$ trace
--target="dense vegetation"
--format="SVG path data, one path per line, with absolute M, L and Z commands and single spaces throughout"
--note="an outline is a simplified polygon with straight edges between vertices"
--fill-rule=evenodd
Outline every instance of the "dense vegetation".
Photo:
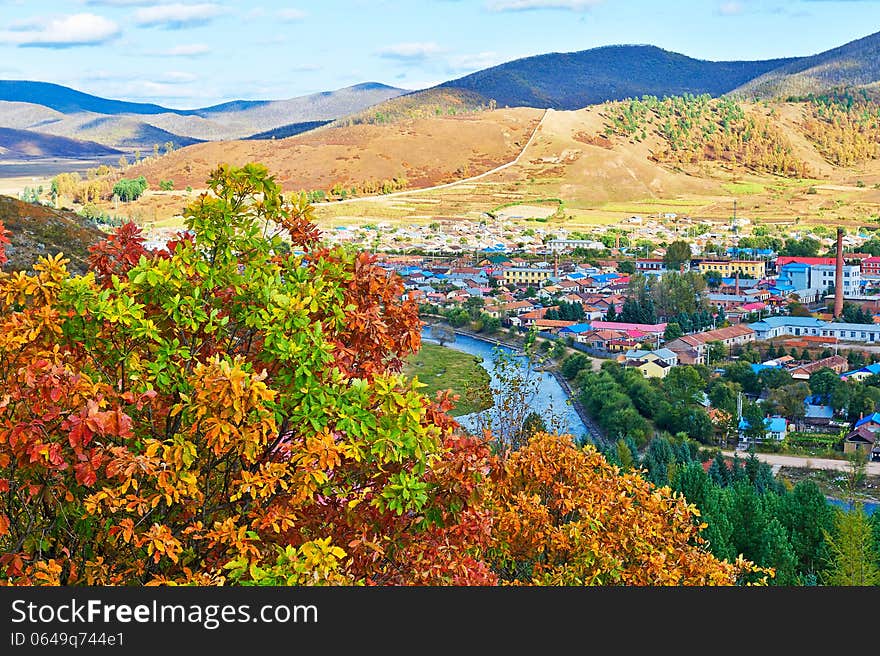
M 824 94 L 807 96 L 808 106 L 808 116 L 803 125 L 807 135 L 829 162 L 839 166 L 848 166 L 880 157 L 880 104 L 863 90 L 855 91 L 838 89 Z
M 708 94 L 697 95 L 687 94 L 682 96 L 665 97 L 645 96 L 612 105 L 605 115 L 608 121 L 605 133 L 608 137 L 614 134 L 644 141 L 649 134 L 659 136 L 666 145 L 652 154 L 656 161 L 669 164 L 690 164 L 708 161 L 720 162 L 736 170 L 737 166 L 756 171 L 793 176 L 807 177 L 806 165 L 797 159 L 788 141 L 773 124 L 772 120 L 756 112 L 748 112 L 737 102 L 729 98 L 714 99 Z

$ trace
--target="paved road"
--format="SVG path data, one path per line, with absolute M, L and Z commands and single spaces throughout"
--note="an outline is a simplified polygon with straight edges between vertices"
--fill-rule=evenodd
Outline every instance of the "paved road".
M 826 459 L 811 457 L 760 453 L 756 453 L 757 457 L 768 464 L 788 467 L 848 471 L 849 464 L 846 460 Z M 873 476 L 880 476 L 880 462 L 868 462 L 866 466 L 866 474 Z M 733 457 L 735 451 L 721 451 L 726 456 Z M 748 457 L 747 452 L 736 451 L 740 458 Z
M 358 197 L 336 201 L 328 201 L 312 203 L 313 206 L 326 206 L 365 201 L 382 200 L 395 197 L 428 192 L 452 187 L 472 182 L 506 169 L 517 164 L 533 141 L 545 119 L 552 109 L 546 109 L 528 140 L 515 159 L 500 166 L 471 177 L 439 185 L 371 196 Z

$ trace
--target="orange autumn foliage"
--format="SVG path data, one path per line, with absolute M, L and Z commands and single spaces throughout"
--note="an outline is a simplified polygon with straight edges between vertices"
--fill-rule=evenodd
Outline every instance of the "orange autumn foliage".
M 720 561 L 707 552 L 700 536 L 699 512 L 682 497 L 673 495 L 668 487 L 658 488 L 635 473 L 624 473 L 607 462 L 592 446 L 577 448 L 569 437 L 539 433 L 523 448 L 513 453 L 493 478 L 493 500 L 496 506 L 493 554 L 501 580 L 513 584 L 574 585 L 733 585 L 743 574 L 757 570 L 744 560 L 733 564 Z

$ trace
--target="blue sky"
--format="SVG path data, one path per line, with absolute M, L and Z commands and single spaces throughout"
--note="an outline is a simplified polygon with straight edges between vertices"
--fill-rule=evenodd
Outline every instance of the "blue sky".
M 567 52 L 620 43 L 646 43 L 701 59 L 760 59 L 814 54 L 880 30 L 880 0 L 322 0 L 254 0 L 247 2 L 223 0 L 0 0 L 0 79 L 27 79 L 53 82 L 105 97 L 157 103 L 176 108 L 195 108 L 234 99 L 281 99 L 373 81 L 416 90 L 512 59 L 549 52 Z

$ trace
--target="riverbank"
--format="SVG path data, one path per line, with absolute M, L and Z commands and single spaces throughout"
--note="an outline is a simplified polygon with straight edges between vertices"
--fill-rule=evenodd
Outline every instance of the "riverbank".
M 530 410 L 545 418 L 553 418 L 555 429 L 565 433 L 569 433 L 578 440 L 591 433 L 583 416 L 570 400 L 571 394 L 570 388 L 562 386 L 557 377 L 548 371 L 532 369 L 531 378 L 536 387 L 527 402 Z M 500 348 L 513 357 L 514 361 L 525 368 L 525 356 L 513 344 L 460 330 L 456 330 L 456 340 L 444 343 L 446 347 L 466 352 L 480 357 L 490 376 L 492 389 L 498 390 L 503 389 L 511 371 L 496 370 L 496 349 Z M 505 418 L 497 414 L 495 407 L 480 413 L 458 417 L 459 423 L 467 429 L 480 430 L 476 427 L 487 424 L 496 425 L 503 424 Z M 422 331 L 423 343 L 436 343 L 430 336 L 430 328 L 426 326 Z
M 556 381 L 565 393 L 568 402 L 586 428 L 591 440 L 599 442 L 604 441 L 604 434 L 593 419 L 586 411 L 576 394 L 558 368 L 560 363 L 546 354 L 542 354 L 543 360 L 541 370 L 551 375 Z M 454 328 L 445 323 L 439 322 L 454 331 L 456 335 L 466 336 L 496 346 L 501 346 L 510 350 L 516 355 L 524 355 L 525 338 L 518 339 L 516 343 L 502 340 L 497 338 L 497 333 L 491 336 L 475 333 L 459 328 Z M 572 350 L 566 347 L 566 356 Z
M 450 348 L 428 343 L 424 343 L 418 353 L 411 356 L 405 362 L 403 373 L 408 377 L 417 376 L 420 382 L 427 385 L 419 391 L 433 399 L 439 390 L 451 389 L 459 398 L 450 414 L 455 417 L 482 411 L 492 407 L 487 397 L 490 377 L 478 357 Z

